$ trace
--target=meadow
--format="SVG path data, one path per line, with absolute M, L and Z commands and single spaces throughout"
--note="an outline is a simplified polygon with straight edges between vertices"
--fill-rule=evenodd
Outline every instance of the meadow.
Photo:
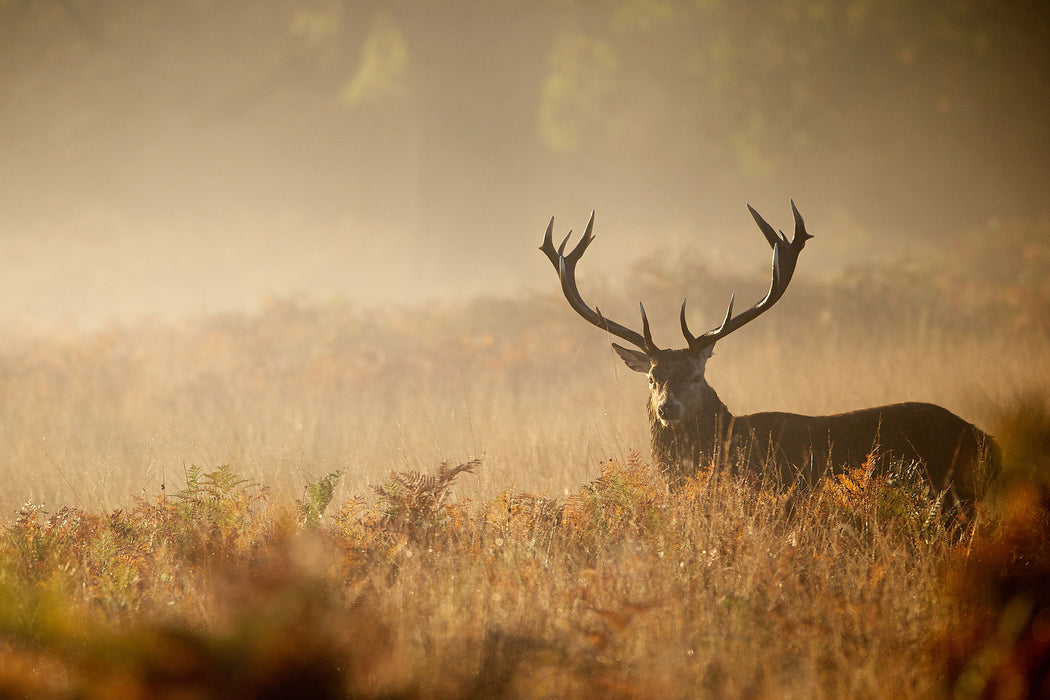
M 648 463 L 644 379 L 619 364 L 604 335 L 573 315 L 551 281 L 551 293 L 425 306 L 362 307 L 348 301 L 273 300 L 257 312 L 119 325 L 75 335 L 10 328 L 0 346 L 0 513 L 0 695 L 16 697 L 932 697 L 1022 696 L 1050 692 L 1050 554 L 1050 290 L 1046 228 L 1018 224 L 979 232 L 925 266 L 890 266 L 797 278 L 776 311 L 719 344 L 706 376 L 733 411 L 833 412 L 901 400 L 936 401 L 999 437 L 1008 465 L 993 497 L 968 519 L 930 494 L 909 464 L 862 470 L 808 492 L 779 492 L 752 475 L 704 472 L 675 492 Z M 677 342 L 677 307 L 688 294 L 693 328 L 716 324 L 732 290 L 743 300 L 764 293 L 762 274 L 728 275 L 680 254 L 671 261 L 645 260 L 620 276 L 580 275 L 581 289 L 611 317 L 629 323 L 644 298 L 659 343 Z

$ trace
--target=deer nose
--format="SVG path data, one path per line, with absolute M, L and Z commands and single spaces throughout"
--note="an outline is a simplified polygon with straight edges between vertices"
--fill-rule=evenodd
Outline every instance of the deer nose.
M 682 408 L 680 404 L 676 402 L 667 402 L 659 405 L 657 412 L 660 419 L 668 421 L 675 420 L 681 418 Z

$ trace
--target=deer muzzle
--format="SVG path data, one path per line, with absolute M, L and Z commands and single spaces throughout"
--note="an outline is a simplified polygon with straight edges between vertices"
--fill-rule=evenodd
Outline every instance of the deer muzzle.
M 664 395 L 663 397 L 654 397 L 655 411 L 658 420 L 666 427 L 672 427 L 678 425 L 681 421 L 684 415 L 684 409 L 681 403 Z

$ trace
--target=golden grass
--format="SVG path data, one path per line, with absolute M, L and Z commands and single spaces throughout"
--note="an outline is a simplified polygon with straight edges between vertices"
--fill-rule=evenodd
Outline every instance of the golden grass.
M 296 505 L 269 500 L 265 489 L 228 471 L 193 472 L 188 486 L 170 498 L 138 501 L 132 508 L 100 516 L 67 507 L 48 517 L 36 506 L 25 506 L 0 539 L 0 690 L 37 697 L 745 697 L 927 697 L 1032 682 L 1027 643 L 1041 644 L 1044 665 L 1050 650 L 1043 628 L 1050 604 L 1044 537 L 1050 533 L 1050 490 L 1040 502 L 1012 500 L 1011 515 L 999 523 L 921 517 L 928 506 L 908 481 L 871 483 L 862 473 L 810 494 L 774 492 L 755 479 L 708 473 L 670 494 L 662 477 L 640 461 L 605 463 L 600 477 L 559 502 L 507 489 L 488 502 L 467 504 L 447 498 L 450 485 L 479 464 L 444 467 L 434 474 L 394 473 L 379 487 L 372 506 L 356 498 L 319 523 L 308 506 L 315 489 Z
M 554 295 L 531 300 L 483 302 L 433 309 L 357 309 L 349 305 L 308 306 L 277 302 L 259 315 L 217 317 L 176 325 L 138 324 L 65 340 L 13 335 L 0 350 L 0 391 L 7 399 L 0 408 L 0 512 L 13 513 L 25 501 L 106 510 L 128 504 L 130 496 L 159 494 L 163 485 L 181 484 L 188 466 L 228 466 L 283 493 L 293 493 L 325 473 L 346 470 L 338 485 L 340 499 L 364 491 L 391 468 L 424 469 L 436 462 L 484 456 L 488 469 L 464 486 L 487 498 L 511 483 L 527 491 L 561 496 L 593 476 L 598 462 L 647 450 L 644 379 L 620 364 L 601 333 L 581 322 Z M 851 319 L 824 320 L 844 305 L 833 297 L 811 305 L 785 299 L 782 311 L 722 342 L 708 368 L 709 380 L 733 411 L 782 410 L 806 413 L 833 412 L 906 399 L 938 402 L 993 433 L 997 415 L 1020 395 L 1045 393 L 1050 383 L 1050 342 L 1043 331 L 983 333 L 947 328 L 937 319 L 908 316 L 875 329 Z M 653 311 L 658 339 L 674 343 L 673 315 Z M 985 314 L 977 327 L 982 331 L 995 321 Z M 675 308 L 656 296 L 653 308 Z
M 1001 437 L 1007 461 L 1001 502 L 967 522 L 942 511 L 903 465 L 893 479 L 862 469 L 807 493 L 777 492 L 752 475 L 702 474 L 674 493 L 646 464 L 645 381 L 615 361 L 604 336 L 575 317 L 557 295 L 416 309 L 274 303 L 262 312 L 159 325 L 146 322 L 74 338 L 8 335 L 0 352 L 0 507 L 10 518 L 0 538 L 0 694 L 45 697 L 744 697 L 919 697 L 1036 691 L 1047 659 L 1047 497 L 1050 361 L 1045 295 L 1030 293 L 1018 307 L 1013 285 L 961 303 L 968 279 L 903 280 L 883 279 L 797 285 L 771 316 L 721 343 L 707 378 L 734 411 L 827 412 L 907 399 L 936 401 Z M 642 267 L 621 288 L 590 283 L 610 316 L 629 322 L 640 294 L 651 308 L 658 343 L 675 339 L 674 316 L 684 286 L 696 318 L 716 319 L 727 288 L 761 283 Z M 687 288 L 699 278 L 712 284 L 704 295 Z

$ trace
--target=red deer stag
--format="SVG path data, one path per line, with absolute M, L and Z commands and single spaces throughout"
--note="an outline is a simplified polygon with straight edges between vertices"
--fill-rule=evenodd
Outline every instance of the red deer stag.
M 650 390 L 648 408 L 652 456 L 675 483 L 704 465 L 735 462 L 763 471 L 772 466 L 772 475 L 786 485 L 799 480 L 812 485 L 822 475 L 860 466 L 874 450 L 883 455 L 924 464 L 930 483 L 938 489 L 951 488 L 957 498 L 968 501 L 981 496 L 988 477 L 998 468 L 1000 452 L 990 436 L 944 408 L 927 403 L 900 403 L 827 416 L 806 416 L 774 411 L 734 417 L 703 376 L 715 343 L 770 309 L 783 295 L 792 277 L 798 257 L 810 236 L 793 201 L 795 232 L 792 240 L 774 230 L 751 206 L 747 207 L 772 249 L 772 281 L 766 296 L 748 309 L 734 316 L 732 297 L 721 325 L 696 337 L 687 328 L 685 301 L 681 309 L 681 328 L 688 345 L 685 349 L 661 349 L 653 341 L 645 311 L 641 306 L 642 334 L 609 319 L 583 301 L 575 279 L 576 266 L 593 239 L 593 212 L 580 242 L 567 255 L 564 250 L 571 234 L 556 249 L 552 239 L 554 219 L 549 224 L 541 248 L 558 273 L 563 293 L 572 309 L 590 323 L 640 349 L 612 345 L 630 369 L 647 374 Z

